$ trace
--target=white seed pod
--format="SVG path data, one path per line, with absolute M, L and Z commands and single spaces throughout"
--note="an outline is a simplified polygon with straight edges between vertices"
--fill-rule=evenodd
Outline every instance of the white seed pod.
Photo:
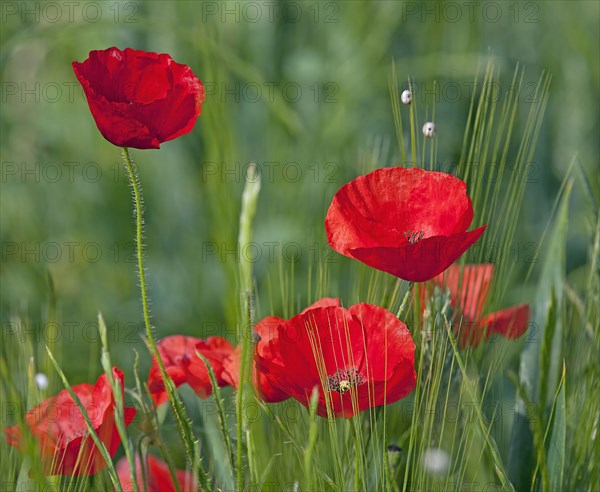
M 423 135 L 428 138 L 432 138 L 434 136 L 435 132 L 435 124 L 432 122 L 426 122 L 423 126 L 422 131 Z
M 448 453 L 441 449 L 433 448 L 424 449 L 422 456 L 422 465 L 429 473 L 440 476 L 441 475 L 446 475 L 450 465 L 450 457 Z
M 412 101 L 412 94 L 410 90 L 404 90 L 401 95 L 401 102 L 406 105 L 410 104 Z
M 48 378 L 45 374 L 41 373 L 37 373 L 34 378 L 35 383 L 39 390 L 45 390 L 48 388 L 49 382 Z

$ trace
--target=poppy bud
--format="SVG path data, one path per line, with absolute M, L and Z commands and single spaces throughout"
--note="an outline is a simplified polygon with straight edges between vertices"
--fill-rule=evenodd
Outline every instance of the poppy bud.
M 435 134 L 435 124 L 432 122 L 426 122 L 423 126 L 422 131 L 424 136 L 428 138 L 432 138 Z
M 401 102 L 406 105 L 410 104 L 412 101 L 412 94 L 410 90 L 404 90 L 401 95 Z

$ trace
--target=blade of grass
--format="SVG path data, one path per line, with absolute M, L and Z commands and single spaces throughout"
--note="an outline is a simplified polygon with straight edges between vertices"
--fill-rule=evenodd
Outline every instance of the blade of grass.
M 243 322 L 238 324 L 240 328 L 239 336 L 241 347 L 241 354 L 239 382 L 236 405 L 237 427 L 237 487 L 240 492 L 244 489 L 243 470 L 243 439 L 244 431 L 248 429 L 248 424 L 245 420 L 244 404 L 245 396 L 252 393 L 252 384 L 247 384 L 250 378 L 251 364 L 252 333 L 255 317 L 253 279 L 253 263 L 242 254 L 240 254 L 239 272 L 242 292 L 242 304 Z M 242 253 L 246 245 L 252 243 L 253 231 L 253 222 L 256 211 L 257 203 L 261 185 L 260 175 L 256 172 L 256 167 L 252 162 L 248 167 L 245 186 L 242 197 L 242 203 L 239 221 L 238 247 Z
M 444 323 L 454 355 L 463 377 L 463 381 L 472 400 L 476 414 L 480 430 L 483 436 L 494 465 L 494 470 L 496 475 L 505 489 L 515 490 L 507 475 L 497 446 L 489 434 L 489 430 L 484 417 L 479 403 L 479 399 L 471 385 L 462 356 L 459 351 L 448 320 L 444 316 Z
M 227 452 L 228 459 L 230 467 L 231 478 L 233 482 L 234 459 L 233 450 L 227 424 L 227 419 L 225 411 L 224 402 L 213 368 L 207 358 L 203 356 L 200 352 L 196 351 L 196 355 L 203 361 L 207 369 L 213 390 L 214 399 L 216 404 L 218 413 L 221 433 Z
M 546 431 L 545 440 L 550 432 L 550 439 L 548 451 L 549 490 L 561 490 L 563 487 L 563 480 L 565 464 L 566 438 L 566 401 L 565 397 L 566 371 L 566 367 L 563 362 L 562 374 L 554 398 L 550 417 L 548 427 Z
M 318 435 L 318 430 L 316 416 L 316 410 L 318 403 L 318 397 L 319 395 L 318 390 L 315 386 L 311 395 L 309 410 L 309 420 L 310 418 L 308 441 L 304 453 L 304 482 L 306 489 L 304 490 L 312 490 L 312 488 L 314 477 L 312 472 L 313 456 Z
M 113 368 L 110 357 L 107 334 L 107 328 L 101 313 L 98 313 L 98 328 L 102 345 L 101 354 L 101 364 L 110 384 L 115 402 L 115 422 L 125 453 L 128 464 L 134 492 L 138 492 L 138 484 L 136 474 L 135 459 L 134 454 L 130 448 L 130 444 L 126 430 L 125 425 L 123 390 L 122 386 L 118 384 L 113 376 Z M 176 481 L 176 488 L 178 485 Z
M 545 407 L 546 402 L 540 400 L 540 396 L 548 394 L 547 389 L 542 390 L 539 385 L 542 380 L 552 387 L 556 384 L 552 373 L 555 362 L 556 353 L 560 354 L 560 347 L 555 346 L 562 340 L 562 331 L 558 317 L 552 344 L 552 355 L 543 359 L 548 366 L 541 367 L 541 354 L 544 331 L 547 324 L 552 292 L 556 295 L 557 311 L 562 304 L 562 297 L 566 256 L 565 247 L 568 222 L 568 212 L 571 183 L 566 186 L 561 199 L 552 234 L 549 240 L 533 308 L 532 325 L 535 332 L 529 338 L 521 355 L 519 371 L 519 380 L 524 392 L 533 404 Z M 510 477 L 519 488 L 529 488 L 531 481 L 531 470 L 533 466 L 533 436 L 531 432 L 524 399 L 518 396 L 510 447 L 508 468 Z M 549 371 L 549 376 L 540 377 L 541 371 Z

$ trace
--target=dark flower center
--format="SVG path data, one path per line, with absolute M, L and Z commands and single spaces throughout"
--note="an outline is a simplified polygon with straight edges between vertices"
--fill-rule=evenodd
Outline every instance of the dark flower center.
M 328 375 L 328 382 L 329 390 L 338 392 L 342 395 L 355 386 L 365 383 L 365 381 L 356 368 L 349 369 L 339 369 L 332 375 Z
M 415 231 L 411 232 L 410 228 L 409 230 L 403 233 L 404 236 L 410 244 L 414 244 L 416 243 L 423 238 L 425 234 L 424 231 Z

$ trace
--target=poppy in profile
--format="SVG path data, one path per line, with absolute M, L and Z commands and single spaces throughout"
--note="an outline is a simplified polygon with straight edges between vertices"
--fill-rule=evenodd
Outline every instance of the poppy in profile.
M 227 340 L 221 337 L 210 337 L 203 339 L 180 335 L 174 335 L 163 338 L 158 342 L 157 347 L 163 361 L 166 371 L 177 387 L 185 383 L 189 385 L 200 398 L 208 398 L 212 392 L 212 386 L 206 365 L 202 359 L 196 355 L 196 350 L 206 357 L 214 371 L 219 386 L 228 384 L 222 377 L 224 360 L 232 353 L 233 347 Z M 161 374 L 156 359 L 154 359 L 149 373 L 148 384 L 152 397 L 156 405 L 160 405 L 168 400 Z
M 147 455 L 147 463 L 143 474 L 141 461 L 139 455 L 135 455 L 136 478 L 137 490 L 149 492 L 176 492 L 178 489 L 175 485 L 171 476 L 167 463 L 160 459 L 151 455 Z M 130 473 L 129 464 L 125 456 L 116 464 L 116 471 L 120 482 L 124 492 L 134 492 L 136 489 Z M 175 472 L 177 483 L 181 492 L 198 492 L 199 488 L 193 473 L 187 470 L 181 470 L 177 469 Z
M 486 315 L 484 313 L 494 273 L 494 268 L 492 264 L 468 264 L 463 267 L 455 264 L 434 279 L 434 283 L 449 290 L 452 307 L 462 316 L 462 322 L 455 325 L 460 327 L 460 340 L 462 345 L 478 346 L 484 337 L 488 338 L 496 334 L 511 340 L 517 339 L 525 333 L 528 327 L 530 312 L 529 305 L 523 304 L 508 308 Z
M 268 350 L 273 350 L 276 345 L 268 344 L 272 339 L 278 336 L 278 326 L 286 322 L 284 319 L 273 316 L 268 316 L 256 324 L 254 328 L 255 347 L 254 348 L 254 357 L 277 357 L 273 354 L 268 354 Z M 263 372 L 257 371 L 255 363 L 253 359 L 252 366 L 252 376 L 255 389 L 261 399 L 266 402 L 271 403 L 283 401 L 290 397 L 282 387 L 276 387 L 271 384 L 267 375 Z M 238 345 L 233 352 L 224 362 L 224 366 L 223 377 L 225 381 L 236 388 L 238 388 L 239 382 L 239 373 L 241 361 L 241 345 Z M 340 305 L 339 299 L 329 298 L 323 298 L 305 309 L 302 313 L 317 307 L 338 306 Z
M 90 109 L 99 130 L 107 140 L 117 146 L 144 149 L 158 149 L 161 143 L 174 139 L 191 131 L 200 112 L 205 93 L 203 85 L 188 66 L 174 62 L 169 55 L 130 49 L 121 50 L 115 47 L 92 51 L 84 62 L 72 62 L 73 69 L 84 90 Z
M 346 309 L 337 305 L 309 308 L 291 319 L 280 323 L 277 328 L 277 333 L 256 356 L 256 370 L 265 376 L 274 388 L 281 389 L 307 407 L 314 387 L 318 389 L 317 413 L 322 416 L 349 417 L 369 408 L 394 402 L 408 395 L 415 387 L 416 375 L 414 365 L 414 355 L 415 345 L 405 324 L 388 311 L 378 306 L 361 303 Z
M 93 475 L 105 468 L 106 463 L 90 435 L 84 418 L 78 406 L 65 389 L 31 409 L 25 414 L 24 423 L 39 447 L 43 472 L 48 476 L 59 475 L 82 476 Z M 83 405 L 97 435 L 108 451 L 111 457 L 115 454 L 121 442 L 115 422 L 115 401 L 110 383 L 106 374 L 102 374 L 94 385 L 84 383 L 71 387 Z M 26 445 L 26 436 L 21 426 L 17 425 L 5 429 L 5 437 L 8 444 L 23 449 Z M 137 413 L 134 408 L 124 407 L 125 426 L 129 425 Z M 123 372 L 113 367 L 113 377 L 123 389 Z
M 473 208 L 464 182 L 449 174 L 413 168 L 394 167 L 379 169 L 357 178 L 341 187 L 335 195 L 327 213 L 325 224 L 329 243 L 335 251 L 407 281 L 421 282 L 431 279 L 445 270 L 479 239 L 486 225 L 467 232 L 473 218 Z

